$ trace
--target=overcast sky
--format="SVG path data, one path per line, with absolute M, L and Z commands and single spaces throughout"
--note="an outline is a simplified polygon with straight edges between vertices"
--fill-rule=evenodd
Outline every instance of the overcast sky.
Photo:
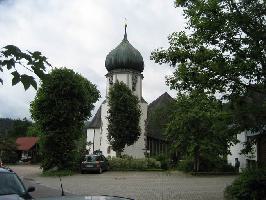
M 40 51 L 47 57 L 52 65 L 58 67 L 68 67 L 81 74 L 97 86 L 101 93 L 102 98 L 95 105 L 97 109 L 105 95 L 105 75 L 107 71 L 104 66 L 106 55 L 120 43 L 123 37 L 125 18 L 127 18 L 128 29 L 128 39 L 131 44 L 140 51 L 144 59 L 145 66 L 143 74 L 143 97 L 149 104 L 164 92 L 168 92 L 171 96 L 175 97 L 175 91 L 170 91 L 168 86 L 165 85 L 165 76 L 171 74 L 173 69 L 165 65 L 159 65 L 150 60 L 150 55 L 153 50 L 160 47 L 168 47 L 167 37 L 171 32 L 183 30 L 185 25 L 181 10 L 174 7 L 173 0 L 57 0 L 0 0 L 0 47 L 10 44 L 16 45 L 23 50 Z M 0 85 L 0 117 L 21 118 L 25 117 L 30 118 L 29 106 L 37 91 L 31 88 L 25 92 L 22 85 L 11 86 L 11 77 L 6 71 L 0 75 L 4 81 L 4 85 Z

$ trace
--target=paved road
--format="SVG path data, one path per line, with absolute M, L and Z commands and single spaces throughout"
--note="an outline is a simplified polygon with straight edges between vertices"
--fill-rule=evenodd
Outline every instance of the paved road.
M 33 180 L 27 179 L 29 178 L 24 178 L 23 181 L 24 182 L 26 187 L 33 186 L 35 187 L 35 191 L 30 194 L 35 198 L 48 197 L 56 197 L 61 196 L 62 192 L 62 190 L 57 189 L 45 186 L 40 183 Z M 71 195 L 70 193 L 64 192 L 66 196 L 67 195 Z
M 163 172 L 106 172 L 102 174 L 79 174 L 71 176 L 63 177 L 62 182 L 65 190 L 70 193 L 80 195 L 107 195 L 122 196 L 140 200 L 152 199 L 154 200 L 158 199 L 177 200 L 177 199 L 184 200 L 219 200 L 223 199 L 223 189 L 234 180 L 235 176 L 211 176 L 197 177 L 184 174 L 180 172 L 173 172 L 169 173 Z M 13 169 L 20 175 L 25 177 L 34 179 L 36 182 L 54 189 L 60 192 L 60 184 L 58 178 L 54 177 L 43 177 L 39 176 L 41 170 L 36 166 L 14 166 Z

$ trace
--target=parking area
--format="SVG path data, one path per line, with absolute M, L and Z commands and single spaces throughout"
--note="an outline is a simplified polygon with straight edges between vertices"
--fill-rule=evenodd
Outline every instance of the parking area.
M 112 171 L 101 174 L 78 174 L 71 176 L 63 177 L 62 181 L 64 189 L 67 192 L 78 195 L 106 195 L 121 196 L 136 199 L 154 199 L 192 200 L 196 199 L 209 200 L 223 199 L 223 189 L 234 180 L 235 176 L 207 176 L 197 177 L 185 174 L 177 171 L 171 172 L 110 172 Z M 13 166 L 12 169 L 25 178 L 30 178 L 39 184 L 47 186 L 56 189 L 60 189 L 60 182 L 58 177 L 41 177 L 39 166 Z

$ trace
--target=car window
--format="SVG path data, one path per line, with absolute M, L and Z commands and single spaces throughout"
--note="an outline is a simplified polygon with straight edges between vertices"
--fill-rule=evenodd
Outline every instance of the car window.
M 86 159 L 87 162 L 92 162 L 97 160 L 97 156 L 87 156 Z
M 25 187 L 24 187 L 19 179 L 16 175 L 17 174 L 11 173 L 0 173 L 0 195 L 15 194 L 22 195 L 26 193 Z

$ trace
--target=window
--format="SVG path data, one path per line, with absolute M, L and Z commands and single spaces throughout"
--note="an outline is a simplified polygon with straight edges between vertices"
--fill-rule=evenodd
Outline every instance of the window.
M 111 148 L 113 147 L 109 146 L 108 146 L 107 150 L 107 154 L 110 154 L 111 152 Z

